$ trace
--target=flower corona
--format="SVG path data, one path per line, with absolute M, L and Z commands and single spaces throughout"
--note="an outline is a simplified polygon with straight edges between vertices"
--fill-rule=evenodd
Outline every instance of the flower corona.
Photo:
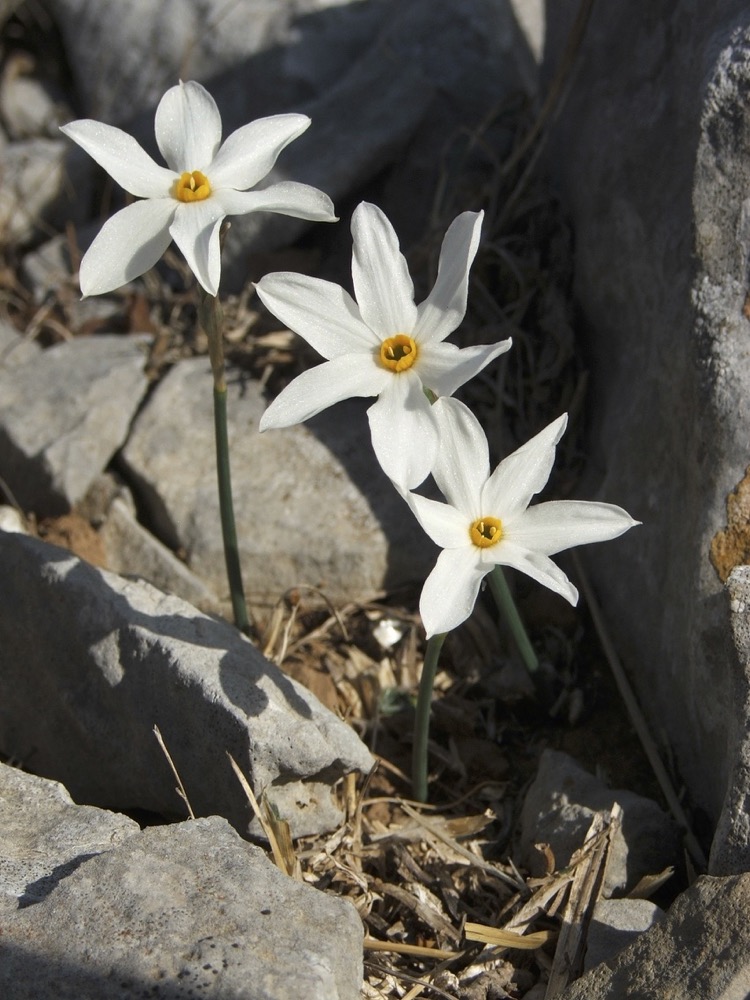
M 397 373 L 411 368 L 417 359 L 418 353 L 417 345 L 412 337 L 404 334 L 398 334 L 383 340 L 380 349 L 380 359 L 383 366 L 389 370 Z
M 478 519 L 471 524 L 469 533 L 472 543 L 479 548 L 488 548 L 496 544 L 502 540 L 503 534 L 502 523 L 500 519 L 493 517 L 484 517 Z
M 175 183 L 173 189 L 174 197 L 180 202 L 191 202 L 203 200 L 211 195 L 211 185 L 205 174 L 200 171 L 196 170 L 189 172 L 183 172 L 180 177 Z

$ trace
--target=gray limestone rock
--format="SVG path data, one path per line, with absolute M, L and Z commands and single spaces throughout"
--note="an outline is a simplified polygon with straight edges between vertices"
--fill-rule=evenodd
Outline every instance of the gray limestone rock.
M 586 947 L 583 969 L 587 971 L 604 961 L 611 960 L 641 934 L 664 918 L 664 911 L 648 899 L 601 899 L 595 904 L 586 934 Z
M 139 523 L 131 507 L 120 497 L 114 499 L 99 530 L 106 554 L 107 569 L 124 576 L 140 577 L 167 593 L 171 593 L 201 610 L 211 612 L 220 612 L 218 599 L 205 583 L 166 547 Z
M 643 876 L 653 875 L 678 862 L 681 856 L 679 838 L 670 817 L 653 801 L 630 791 L 609 789 L 566 754 L 548 749 L 542 753 L 536 778 L 528 790 L 522 807 L 520 845 L 521 857 L 530 857 L 535 844 L 546 843 L 552 848 L 557 869 L 565 868 L 575 851 L 583 845 L 585 835 L 596 812 L 610 810 L 616 801 L 623 810 L 622 826 L 615 837 L 608 859 L 603 894 L 609 897 L 613 892 L 631 889 Z
M 3 170 L 0 191 L 0 245 L 5 247 L 28 243 L 33 238 L 48 233 L 51 227 L 61 227 L 68 220 L 76 222 L 83 219 L 83 206 L 70 198 L 66 182 L 66 160 L 69 149 L 68 143 L 61 138 L 38 138 L 8 143 L 3 150 Z
M 74 339 L 51 348 L 10 369 L 0 367 L 0 470 L 22 508 L 43 515 L 62 513 L 80 499 L 126 438 L 130 422 L 147 388 L 144 370 L 149 336 L 132 336 L 100 336 Z
M 62 34 L 84 115 L 122 126 L 140 111 L 153 110 L 166 89 L 181 79 L 197 79 L 212 88 L 212 80 L 223 75 L 234 78 L 233 108 L 242 105 L 244 119 L 289 110 L 337 81 L 370 40 L 389 11 L 387 3 L 355 3 L 339 0 L 244 0 L 241 4 L 215 0 L 168 0 L 156 5 L 149 0 L 132 0 L 127 4 L 112 4 L 104 0 L 51 0 L 50 7 Z
M 750 922 L 747 917 L 750 907 L 750 874 L 722 878 L 703 876 L 676 900 L 664 920 L 640 936 L 616 957 L 597 966 L 557 995 L 557 1000 L 684 1000 L 688 998 L 710 998 L 714 1000 L 745 1000 L 750 994 Z
M 181 1000 L 198 996 L 220 1000 L 358 1000 L 362 975 L 362 926 L 354 906 L 285 876 L 255 847 L 241 840 L 223 819 L 213 817 L 140 832 L 106 853 L 90 858 L 61 880 L 54 890 L 32 906 L 3 915 L 3 946 L 0 952 L 0 992 L 5 1000 L 40 1000 L 43 996 L 63 1000 L 124 1000 L 144 996 Z
M 720 579 L 748 554 L 720 543 L 727 522 L 726 499 L 744 480 L 750 457 L 750 322 L 746 296 L 750 235 L 747 194 L 750 189 L 750 12 L 744 0 L 697 4 L 689 0 L 641 0 L 635 4 L 596 4 L 564 106 L 551 130 L 548 160 L 575 232 L 575 288 L 591 371 L 589 482 L 581 492 L 623 505 L 644 526 L 615 549 L 585 554 L 617 646 L 630 672 L 654 732 L 668 742 L 690 802 L 718 822 L 727 793 L 735 803 L 750 790 L 737 762 L 738 742 L 728 751 L 726 734 L 747 727 L 746 703 L 734 701 L 735 665 L 728 606 Z M 547 74 L 558 63 L 579 2 L 548 3 Z
M 116 847 L 129 837 L 140 832 L 138 824 L 125 816 L 89 806 L 76 806 L 65 788 L 57 782 L 46 780 L 0 763 L 0 893 L 17 901 L 19 909 L 38 903 L 52 892 L 56 885 L 92 857 Z
M 0 320 L 0 373 L 11 369 L 30 361 L 37 359 L 41 350 L 35 341 L 26 338 L 20 335 L 18 331 L 5 320 Z
M 730 601 L 732 626 L 736 655 L 731 701 L 736 711 L 727 719 L 726 746 L 727 760 L 734 763 L 729 775 L 727 793 L 712 844 L 709 865 L 710 873 L 718 875 L 738 874 L 750 870 L 750 566 L 739 566 L 732 570 L 727 582 L 727 590 Z
M 372 452 L 365 410 L 370 401 L 350 400 L 325 411 L 305 424 L 258 434 L 257 425 L 266 405 L 258 385 L 235 371 L 228 378 L 228 417 L 233 489 L 241 561 L 249 600 L 274 603 L 289 588 L 300 585 L 320 587 L 333 601 L 367 600 L 382 590 L 422 580 L 434 557 L 434 547 L 422 532 L 417 531 L 405 504 L 380 469 Z M 184 548 L 189 567 L 225 600 L 227 588 L 218 506 L 214 453 L 212 380 L 207 359 L 182 360 L 166 376 L 136 420 L 122 456 L 123 465 L 158 534 L 168 546 Z
M 196 815 L 223 814 L 242 832 L 248 829 L 252 813 L 225 755 L 231 754 L 260 798 L 264 790 L 297 836 L 333 828 L 340 820 L 331 786 L 348 770 L 369 771 L 373 759 L 352 729 L 317 702 L 305 688 L 285 676 L 228 623 L 210 617 L 140 581 L 130 581 L 96 569 L 66 551 L 27 536 L 0 533 L 0 751 L 24 761 L 38 773 L 64 782 L 76 800 L 117 809 L 138 807 L 164 814 L 185 815 L 185 808 L 175 791 L 175 781 L 152 731 L 158 725 Z

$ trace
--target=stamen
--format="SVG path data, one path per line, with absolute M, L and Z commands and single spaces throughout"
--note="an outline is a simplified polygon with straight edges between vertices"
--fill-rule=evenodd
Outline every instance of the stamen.
M 183 202 L 192 202 L 207 199 L 211 193 L 211 187 L 208 179 L 200 170 L 190 172 L 183 172 L 180 177 L 175 183 L 173 189 L 173 197 Z
M 470 535 L 472 543 L 478 547 L 483 548 L 487 548 L 496 544 L 503 538 L 503 532 L 501 520 L 494 517 L 485 517 L 477 520 L 470 526 Z
M 398 334 L 383 341 L 380 350 L 380 359 L 383 366 L 392 371 L 399 372 L 406 370 L 415 363 L 418 353 L 416 342 L 406 334 Z

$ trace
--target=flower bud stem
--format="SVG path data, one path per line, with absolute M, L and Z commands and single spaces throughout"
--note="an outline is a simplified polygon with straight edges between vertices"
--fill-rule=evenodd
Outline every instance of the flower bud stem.
M 513 636 L 525 665 L 529 673 L 533 673 L 539 669 L 539 662 L 517 608 L 503 571 L 502 566 L 496 565 L 488 577 L 490 587 L 498 609 L 508 625 Z
M 232 496 L 227 420 L 227 392 L 223 348 L 223 312 L 217 298 L 201 291 L 199 310 L 199 321 L 207 336 L 214 383 L 214 417 L 216 458 L 220 513 L 226 567 L 235 625 L 245 634 L 250 634 L 251 628 L 244 592 L 240 563 Z
M 412 759 L 412 785 L 414 798 L 420 802 L 425 802 L 427 798 L 428 750 L 430 712 L 434 681 L 440 652 L 447 633 L 441 633 L 432 636 L 428 641 L 420 680 L 416 711 Z

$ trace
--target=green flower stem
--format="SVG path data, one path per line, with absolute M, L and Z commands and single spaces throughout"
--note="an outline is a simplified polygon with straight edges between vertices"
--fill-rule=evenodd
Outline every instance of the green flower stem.
M 507 623 L 518 647 L 527 670 L 532 674 L 539 669 L 539 662 L 519 614 L 501 565 L 496 565 L 489 575 L 489 584 L 497 606 Z
M 214 382 L 214 417 L 216 456 L 220 514 L 226 567 L 235 624 L 239 630 L 246 634 L 250 633 L 251 627 L 244 592 L 240 563 L 232 495 L 227 420 L 227 391 L 223 350 L 223 313 L 218 299 L 202 291 L 199 309 L 199 320 L 208 338 L 208 344 Z
M 447 633 L 441 633 L 432 636 L 428 641 L 419 688 L 416 710 L 412 760 L 412 784 L 414 798 L 421 803 L 427 800 L 427 767 L 430 711 L 435 676 L 440 652 Z

